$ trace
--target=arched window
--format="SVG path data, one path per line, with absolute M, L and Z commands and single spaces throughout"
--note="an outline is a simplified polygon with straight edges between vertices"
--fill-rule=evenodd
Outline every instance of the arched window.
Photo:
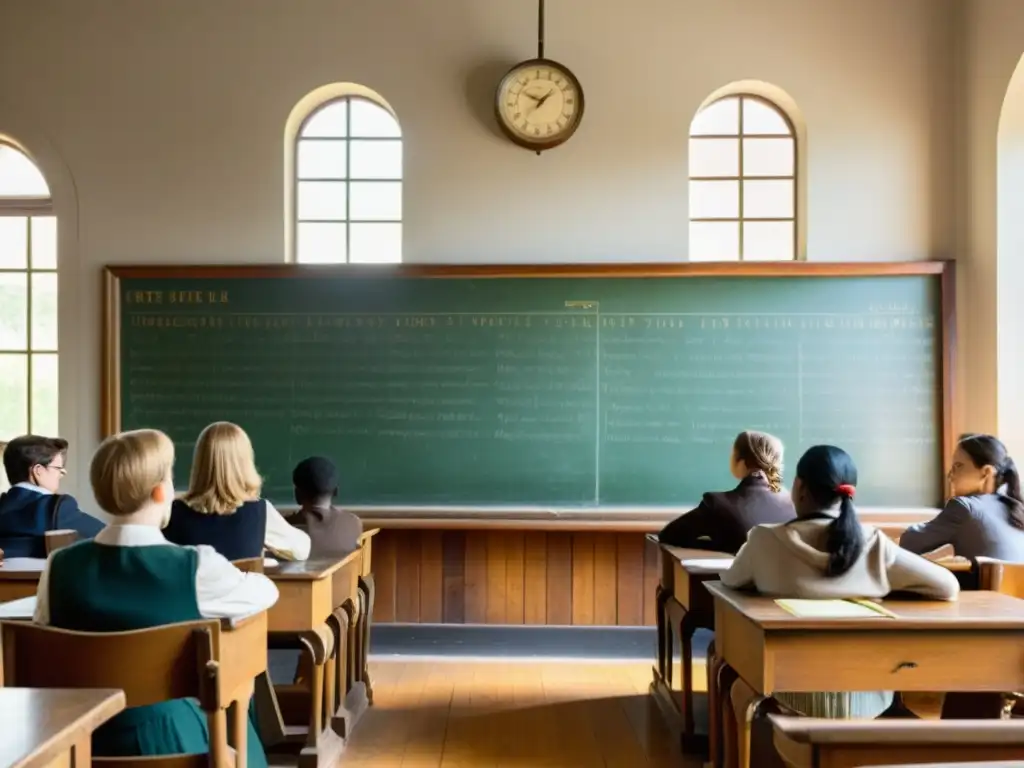
M 58 435 L 57 232 L 49 186 L 36 166 L 21 150 L 0 141 L 0 440 L 31 432 L 46 435 Z
M 401 130 L 395 115 L 384 105 L 364 95 L 346 95 L 323 104 L 308 116 L 299 128 L 295 146 L 295 260 L 301 263 L 375 263 L 400 262 L 402 257 L 402 175 L 403 167 Z
M 691 124 L 689 146 L 689 258 L 693 261 L 761 261 L 794 260 L 797 255 L 797 234 L 796 141 L 792 123 L 775 104 L 759 96 L 742 94 L 726 96 L 711 103 L 699 111 Z

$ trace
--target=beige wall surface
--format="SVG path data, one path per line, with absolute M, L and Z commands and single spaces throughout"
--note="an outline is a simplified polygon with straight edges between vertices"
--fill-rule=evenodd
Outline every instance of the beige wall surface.
M 587 99 L 585 120 L 574 140 L 539 158 L 500 139 L 491 116 L 493 89 L 505 68 L 535 53 L 535 3 L 466 0 L 6 0 L 0 4 L 0 132 L 21 141 L 42 165 L 54 189 L 61 224 L 61 430 L 78 448 L 69 490 L 85 490 L 84 460 L 99 438 L 100 266 L 110 263 L 278 262 L 284 258 L 284 124 L 295 102 L 318 86 L 337 81 L 359 82 L 382 93 L 399 115 L 406 139 L 404 252 L 407 262 L 556 262 L 674 260 L 687 258 L 687 125 L 706 95 L 731 81 L 760 78 L 781 87 L 797 102 L 806 122 L 806 257 L 815 260 L 943 259 L 956 255 L 955 139 L 957 0 L 552 0 L 548 4 L 548 55 L 570 66 L 582 80 Z M 992 32 L 1011 38 L 996 13 L 1015 3 L 990 0 L 993 18 L 975 21 L 978 78 L 991 69 L 979 41 Z M 982 376 L 978 391 L 991 391 L 993 379 Z
M 1020 299 L 1024 268 L 1024 129 L 1024 83 L 1016 82 L 1013 94 L 1006 93 L 1024 50 L 1024 5 L 1014 0 L 968 0 L 964 8 L 965 45 L 963 61 L 966 127 L 962 144 L 966 198 L 961 215 L 963 223 L 963 259 L 968 265 L 962 306 L 961 367 L 967 380 L 966 426 L 975 430 L 997 431 L 1018 456 L 1024 455 L 1024 373 L 1020 351 L 1024 346 L 1024 303 Z

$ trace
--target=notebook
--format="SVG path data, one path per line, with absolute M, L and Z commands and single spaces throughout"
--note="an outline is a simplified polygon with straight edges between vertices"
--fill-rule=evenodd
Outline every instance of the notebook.
M 776 599 L 774 602 L 792 615 L 803 618 L 896 618 L 896 614 L 877 604 L 865 599 L 854 599 L 840 600 Z

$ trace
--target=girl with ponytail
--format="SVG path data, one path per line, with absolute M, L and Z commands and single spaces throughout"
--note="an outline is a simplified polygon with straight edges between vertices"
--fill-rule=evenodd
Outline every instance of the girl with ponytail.
M 929 522 L 912 526 L 901 537 L 900 544 L 908 550 L 919 553 L 927 553 L 950 544 L 957 555 L 969 558 L 988 557 L 1011 562 L 1024 562 L 1024 503 L 1019 472 L 1003 443 L 991 435 L 972 434 L 960 437 L 948 475 L 951 497 L 940 514 Z
M 892 592 L 914 592 L 933 599 L 954 600 L 960 590 L 956 578 L 947 570 L 905 550 L 877 530 L 860 524 L 854 503 L 858 478 L 856 465 L 846 452 L 834 446 L 821 445 L 810 448 L 798 463 L 792 493 L 797 518 L 785 524 L 756 526 L 722 578 L 723 585 L 738 589 L 751 589 L 777 597 L 816 599 L 881 598 Z M 848 718 L 876 718 L 892 704 L 893 692 L 830 693 L 776 694 L 780 702 L 797 711 L 813 717 Z
M 746 431 L 739 434 L 734 441 L 730 458 L 730 472 L 740 483 L 731 491 L 705 493 L 699 506 L 669 523 L 659 534 L 659 542 L 673 546 L 709 550 L 735 554 L 747 539 L 748 532 L 754 525 L 789 521 L 795 514 L 789 495 L 782 490 L 783 445 L 776 437 L 762 432 Z

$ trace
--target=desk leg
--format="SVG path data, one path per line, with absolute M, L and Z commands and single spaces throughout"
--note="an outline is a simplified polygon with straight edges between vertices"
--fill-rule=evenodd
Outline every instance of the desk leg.
M 362 600 L 362 608 L 360 619 L 362 623 L 359 635 L 361 640 L 359 654 L 359 664 L 360 680 L 364 682 L 368 706 L 373 706 L 373 690 L 368 663 L 369 650 L 375 599 L 375 582 L 372 573 L 369 573 L 359 579 L 359 589 Z
M 714 652 L 713 645 L 709 652 L 709 748 L 710 762 L 717 768 L 723 768 L 727 763 L 725 745 L 729 742 L 728 731 L 735 732 L 732 708 L 729 704 L 731 689 L 738 675 Z
M 350 738 L 359 719 L 369 706 L 367 684 L 361 680 L 358 668 L 359 662 L 359 647 L 361 643 L 360 633 L 362 626 L 358 607 L 349 599 L 341 607 L 347 618 L 348 637 L 347 642 L 347 653 L 344 695 L 342 706 L 337 712 L 332 724 L 336 732 L 345 734 L 345 738 Z
M 686 612 L 679 625 L 681 656 L 681 678 L 684 725 L 683 739 L 685 743 L 693 740 L 695 733 L 693 691 L 692 644 L 693 636 L 697 628 L 691 613 Z
M 310 655 L 313 661 L 310 682 L 310 711 L 308 729 L 305 742 L 300 752 L 298 764 L 299 768 L 330 768 L 336 764 L 344 747 L 344 743 L 331 728 L 324 728 L 323 710 L 324 712 L 325 674 L 328 659 L 335 651 L 333 634 L 326 624 L 314 631 L 304 632 L 299 635 L 300 644 Z
M 335 635 L 336 655 L 335 682 L 336 694 L 332 706 L 330 718 L 331 727 L 341 738 L 346 739 L 350 737 L 352 729 L 345 706 L 349 685 L 349 672 L 351 668 L 351 650 L 349 646 L 350 628 L 350 619 L 349 612 L 342 607 L 338 607 L 329 619 L 329 623 Z
M 230 743 L 236 752 L 236 768 L 245 768 L 247 761 L 247 741 L 249 710 L 249 703 L 253 694 L 253 686 L 251 683 L 247 688 L 232 705 L 229 710 L 229 733 Z
M 657 635 L 657 675 L 663 680 L 671 681 L 671 662 L 670 641 L 666 636 L 668 624 L 666 614 L 666 603 L 670 593 L 659 584 L 656 588 L 656 613 Z

